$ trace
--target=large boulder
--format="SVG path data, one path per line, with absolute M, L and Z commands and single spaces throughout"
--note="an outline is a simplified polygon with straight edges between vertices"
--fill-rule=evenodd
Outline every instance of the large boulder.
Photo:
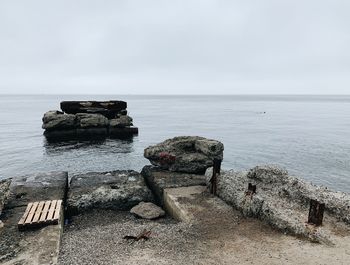
M 0 216 L 1 214 L 3 209 L 9 195 L 10 189 L 9 189 L 11 181 L 11 179 L 3 179 L 5 180 L 0 180 Z
M 40 173 L 28 175 L 20 177 L 14 177 L 10 185 L 10 192 L 6 208 L 11 208 L 23 206 L 26 206 L 29 202 L 45 200 L 64 200 L 68 185 L 68 172 L 48 172 L 46 173 Z
M 70 215 L 77 214 L 93 208 L 113 209 L 122 210 L 128 210 L 142 201 L 153 201 L 153 197 L 151 192 L 146 185 L 144 179 L 138 172 L 131 170 L 121 170 L 123 171 L 102 172 L 92 172 L 73 176 L 70 183 L 70 187 L 67 200 L 68 211 Z
M 104 116 L 100 114 L 91 114 L 83 113 L 79 113 L 77 114 L 76 115 L 77 121 L 80 128 L 89 128 L 100 127 L 104 127 L 108 126 L 108 119 Z
M 192 173 L 203 174 L 207 168 L 213 166 L 213 160 L 216 159 L 223 160 L 223 155 L 224 145 L 218 141 L 196 136 L 182 136 L 169 139 L 159 144 L 149 147 L 144 150 L 144 154 L 145 158 L 149 159 L 152 164 L 167 170 L 178 172 Z
M 42 128 L 46 130 L 61 130 L 74 129 L 76 126 L 76 119 L 75 115 L 67 114 L 63 114 L 65 113 L 55 110 L 51 111 L 49 111 L 45 113 L 42 119 L 43 123 Z

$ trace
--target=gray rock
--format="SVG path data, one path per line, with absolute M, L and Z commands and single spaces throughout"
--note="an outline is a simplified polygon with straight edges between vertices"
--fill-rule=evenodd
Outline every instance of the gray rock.
M 144 179 L 138 172 L 130 170 L 121 170 L 123 171 L 103 172 L 93 172 L 77 175 L 72 177 L 68 194 L 67 203 L 69 215 L 73 215 L 94 208 L 112 209 L 123 210 L 128 210 L 142 201 L 153 201 L 153 197 L 151 192 L 146 185 Z
M 111 119 L 109 122 L 109 126 L 112 127 L 122 128 L 132 126 L 133 124 L 133 119 L 127 115 L 121 115 L 120 117 L 115 119 Z
M 10 189 L 11 179 L 3 179 L 5 180 L 0 180 L 0 216 L 1 214 L 3 209 L 7 201 L 10 191 Z
M 230 204 L 240 211 L 246 216 L 258 218 L 264 221 L 274 227 L 285 232 L 305 237 L 312 241 L 332 244 L 331 234 L 337 225 L 342 226 L 341 220 L 345 226 L 350 224 L 350 195 L 344 193 L 331 191 L 326 188 L 313 185 L 297 178 L 289 175 L 287 171 L 274 166 L 258 166 L 246 172 L 222 171 L 217 180 L 217 195 L 226 202 Z M 325 218 L 324 225 L 320 227 L 305 225 L 308 217 L 309 206 L 311 198 L 326 204 Z M 249 183 L 256 185 L 256 194 L 247 193 Z M 206 171 L 207 182 L 208 184 L 212 174 L 212 167 Z
M 194 173 L 204 174 L 205 170 L 213 165 L 213 160 L 218 159 L 222 160 L 224 147 L 222 143 L 218 141 L 196 136 L 182 136 L 169 139 L 159 144 L 149 147 L 144 150 L 144 154 L 145 158 L 149 159 L 152 164 L 168 170 L 177 172 Z
M 165 215 L 165 211 L 163 209 L 156 205 L 150 202 L 140 202 L 139 204 L 133 207 L 129 212 L 135 215 L 144 219 L 150 219 L 148 220 L 155 219 L 161 217 Z
M 104 116 L 100 114 L 91 114 L 83 113 L 80 113 L 76 114 L 76 116 L 77 121 L 80 128 L 87 128 L 100 127 L 104 127 L 108 126 L 108 119 Z
M 47 173 L 40 173 L 28 175 L 20 177 L 16 177 L 12 179 L 10 186 L 10 192 L 7 204 L 6 204 L 5 208 L 11 208 L 23 206 L 26 206 L 29 202 L 45 200 L 64 200 L 67 189 L 68 179 L 68 172 L 49 172 Z
M 44 115 L 42 119 L 43 123 L 42 128 L 46 130 L 57 130 L 68 129 L 72 129 L 76 127 L 76 119 L 75 115 L 67 114 L 63 114 L 63 112 L 57 111 L 49 111 L 44 114 Z
M 161 168 L 153 166 L 145 166 L 142 170 L 141 174 L 143 175 L 147 184 L 150 188 L 155 196 L 158 203 L 162 205 L 163 203 L 163 193 L 164 189 L 169 188 L 176 188 L 181 187 L 196 186 L 200 185 L 205 186 L 206 184 L 206 180 L 204 175 L 185 173 L 173 172 L 161 169 Z

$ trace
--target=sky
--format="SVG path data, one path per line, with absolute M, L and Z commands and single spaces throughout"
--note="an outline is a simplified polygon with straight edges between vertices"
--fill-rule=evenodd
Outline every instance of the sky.
M 49 1 L 45 0 L 0 0 L 0 94 L 350 94 L 350 0 L 344 0 L 215 0 L 172 0 L 120 0 L 116 1 L 68 0 Z

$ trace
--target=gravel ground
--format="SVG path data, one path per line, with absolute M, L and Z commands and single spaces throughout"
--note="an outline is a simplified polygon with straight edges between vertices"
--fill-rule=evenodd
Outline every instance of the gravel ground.
M 82 264 L 86 265 L 91 264 L 183 264 L 201 264 L 198 260 L 207 259 L 207 253 L 200 248 L 199 236 L 194 228 L 188 224 L 175 222 L 174 220 L 168 217 L 154 221 L 150 221 L 136 218 L 128 212 L 124 212 L 104 211 L 98 210 L 83 215 L 75 216 L 71 224 L 66 226 L 64 231 L 59 259 L 59 265 L 70 264 Z M 123 239 L 123 236 L 130 235 L 136 236 L 145 229 L 152 231 L 151 237 L 148 241 L 142 240 L 134 242 L 130 240 Z
M 63 236 L 59 261 L 60 265 L 90 264 L 99 265 L 111 264 L 134 265 L 145 265 L 149 264 L 156 265 L 215 265 L 250 264 L 264 265 L 297 264 L 319 264 L 332 265 L 349 264 L 350 254 L 350 237 L 345 235 L 339 237 L 334 247 L 313 243 L 290 236 L 282 234 L 257 220 L 243 217 L 236 211 L 228 212 L 224 217 L 214 210 L 204 215 L 197 214 L 200 225 L 191 225 L 184 223 L 178 223 L 168 217 L 153 221 L 137 219 L 128 212 L 118 212 L 98 210 L 75 217 L 71 225 L 66 226 Z M 152 231 L 151 238 L 147 241 L 133 242 L 122 238 L 127 235 L 136 236 L 145 229 Z M 200 205 L 205 208 L 205 203 Z M 220 219 L 214 218 L 220 216 Z

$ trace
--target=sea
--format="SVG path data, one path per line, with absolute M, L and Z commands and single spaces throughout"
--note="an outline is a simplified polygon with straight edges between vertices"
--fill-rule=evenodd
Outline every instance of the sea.
M 196 135 L 219 140 L 225 147 L 222 169 L 247 170 L 258 165 L 272 164 L 287 169 L 290 174 L 319 185 L 323 185 L 338 191 L 350 192 L 350 96 L 314 96 L 263 95 L 187 96 L 113 95 L 0 95 L 0 179 L 40 172 L 55 171 L 68 171 L 70 175 L 92 171 L 106 171 L 122 169 L 131 169 L 139 171 L 150 162 L 143 157 L 143 152 L 146 147 L 176 136 L 189 135 Z M 129 140 L 108 139 L 101 141 L 70 141 L 55 143 L 48 143 L 43 135 L 42 116 L 47 110 L 59 110 L 59 103 L 64 100 L 127 100 L 129 115 L 133 117 L 135 126 L 139 127 L 139 135 Z

